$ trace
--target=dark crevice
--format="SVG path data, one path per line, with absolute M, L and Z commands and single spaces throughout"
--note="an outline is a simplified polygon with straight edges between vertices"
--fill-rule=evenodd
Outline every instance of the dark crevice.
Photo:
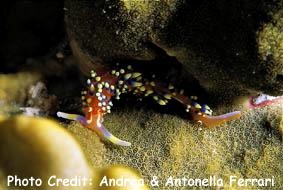
M 276 77 L 276 81 L 281 82 L 279 83 L 283 83 L 283 74 L 278 74 Z
M 128 65 L 132 65 L 133 69 L 138 72 L 141 72 L 145 78 L 163 83 L 165 86 L 171 84 L 172 84 L 179 90 L 183 89 L 186 95 L 189 96 L 193 95 L 199 97 L 199 103 L 208 103 L 207 97 L 209 97 L 204 89 L 200 85 L 198 81 L 185 69 L 182 63 L 178 61 L 175 57 L 168 55 L 165 50 L 150 42 L 143 44 L 155 53 L 156 57 L 154 60 L 118 59 L 112 61 L 107 63 L 108 66 L 113 69 L 124 68 Z M 175 101 L 171 101 L 165 106 L 161 106 L 154 101 L 152 97 L 147 97 L 137 96 L 130 94 L 124 94 L 119 101 L 114 100 L 115 107 L 114 105 L 113 111 L 122 110 L 126 108 L 131 108 L 133 104 L 136 110 L 142 109 L 156 111 L 160 113 L 165 113 L 174 115 L 178 115 L 182 117 L 187 118 L 188 114 L 184 112 L 184 107 L 180 104 Z M 154 78 L 151 76 L 154 75 Z

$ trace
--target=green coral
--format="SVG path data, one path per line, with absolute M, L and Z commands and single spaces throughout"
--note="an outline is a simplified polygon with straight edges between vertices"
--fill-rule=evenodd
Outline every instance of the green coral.
M 280 124 L 279 129 L 279 130 L 281 133 L 282 135 L 283 133 L 283 115 L 282 115 Z
M 73 43 L 71 43 L 72 49 L 76 51 L 78 47 L 82 49 L 84 53 L 88 55 L 97 62 L 105 62 L 107 63 L 123 59 L 152 60 L 156 58 L 157 53 L 153 47 L 147 45 L 151 44 L 150 39 L 154 36 L 156 31 L 164 27 L 168 21 L 167 19 L 175 10 L 180 0 L 156 1 L 132 1 L 126 0 L 104 1 L 95 1 L 91 0 L 84 3 L 71 0 L 67 0 L 64 5 L 68 10 L 66 13 L 66 21 L 69 35 Z M 84 71 L 91 66 L 85 62 L 80 65 Z
M 149 64 L 151 68 L 158 65 L 148 61 L 157 60 L 161 57 L 169 60 L 173 57 L 184 66 L 184 73 L 190 73 L 209 91 L 227 92 L 227 88 L 232 91 L 228 96 L 233 96 L 236 90 L 242 95 L 250 91 L 263 91 L 268 94 L 279 95 L 283 93 L 282 74 L 282 34 L 281 30 L 282 14 L 282 7 L 279 0 L 271 1 L 250 1 L 234 0 L 230 2 L 222 0 L 216 2 L 206 1 L 189 1 L 177 0 L 155 1 L 132 1 L 128 0 L 104 1 L 97 1 L 89 0 L 84 3 L 72 0 L 67 0 L 66 5 L 66 18 L 69 35 L 75 41 L 85 54 L 95 57 L 95 62 L 103 63 L 122 62 L 129 59 L 142 60 L 145 66 Z M 262 61 L 269 53 L 274 57 L 272 61 Z M 274 15 L 271 20 L 269 14 Z
M 259 109 L 244 111 L 241 119 L 227 123 L 223 126 L 210 129 L 202 128 L 193 125 L 190 121 L 179 118 L 181 117 L 144 110 L 136 110 L 132 108 L 118 108 L 113 110 L 113 113 L 105 116 L 104 125 L 115 135 L 121 139 L 128 141 L 132 143 L 132 147 L 124 147 L 114 146 L 106 142 L 106 144 L 102 143 L 96 134 L 80 125 L 78 122 L 71 122 L 67 127 L 73 134 L 80 143 L 83 150 L 86 154 L 86 157 L 93 167 L 97 168 L 114 164 L 124 164 L 137 169 L 141 172 L 146 179 L 150 179 L 153 175 L 157 175 L 162 181 L 171 175 L 178 177 L 188 176 L 192 178 L 203 178 L 213 175 L 224 179 L 226 189 L 230 188 L 227 182 L 230 175 L 235 175 L 238 177 L 255 177 L 260 178 L 274 176 L 277 190 L 282 188 L 283 181 L 280 177 L 283 173 L 282 156 L 283 158 L 282 131 L 282 105 L 279 104 Z M 14 88 L 13 83 L 20 84 L 23 79 L 17 75 L 13 75 L 9 80 Z M 228 105 L 215 110 L 216 113 L 224 113 L 230 110 L 237 109 Z M 29 130 L 20 134 L 29 137 L 34 128 L 29 125 Z M 47 138 L 44 129 L 37 132 L 45 137 L 41 137 L 38 143 Z M 10 138 L 3 134 L 2 141 L 8 141 L 17 138 Z M 13 91 L 6 90 L 2 92 L 13 94 Z M 27 89 L 24 84 L 16 87 L 21 87 Z M 15 154 L 17 149 L 10 150 Z M 3 174 L 0 173 L 1 179 L 3 182 Z M 14 99 L 17 100 L 17 95 L 15 92 Z M 33 156 L 34 160 L 39 157 Z M 38 150 L 43 154 L 42 149 Z M 23 75 L 27 78 L 28 75 Z M 16 79 L 21 81 L 16 82 Z M 10 97 L 12 102 L 13 97 Z
M 280 83 L 281 82 L 282 84 L 283 80 L 283 29 L 282 31 L 283 25 L 283 6 L 277 11 L 271 12 L 271 21 L 264 24 L 263 24 L 262 28 L 258 33 L 258 50 L 261 61 L 262 60 L 260 64 L 264 66 L 266 70 L 269 75 L 269 80 L 276 80 Z M 278 92 L 281 93 L 283 92 Z
M 125 164 L 131 167 L 136 168 L 141 172 L 146 179 L 150 179 L 153 175 L 157 175 L 161 180 L 165 180 L 171 175 L 177 177 L 205 178 L 214 175 L 225 180 L 224 188 L 231 188 L 228 183 L 230 175 L 234 175 L 245 178 L 261 178 L 274 176 L 277 190 L 282 188 L 283 183 L 281 177 L 283 173 L 282 157 L 283 157 L 281 137 L 278 133 L 279 124 L 278 121 L 281 117 L 280 111 L 283 107 L 273 106 L 268 108 L 246 111 L 240 119 L 212 129 L 200 128 L 192 125 L 189 121 L 181 119 L 175 116 L 160 114 L 149 111 L 140 110 L 140 111 L 129 109 L 122 112 L 107 115 L 104 123 L 111 132 L 120 138 L 128 141 L 132 143 L 132 147 L 114 147 L 111 145 L 106 145 L 106 153 L 104 148 L 100 149 L 105 159 L 101 165 L 120 164 Z M 98 150 L 93 149 L 93 153 L 88 151 L 89 156 L 97 154 Z M 95 134 L 87 133 L 88 135 L 83 137 L 88 139 Z M 96 165 L 97 161 L 93 160 L 91 164 Z M 91 140 L 86 140 L 90 143 L 94 142 Z
M 258 46 L 259 52 L 263 60 L 267 60 L 269 56 L 271 56 L 273 60 L 283 67 L 283 30 L 282 32 L 283 24 L 283 9 L 279 10 L 279 11 L 275 12 L 273 16 L 272 17 L 272 21 L 267 23 L 263 25 L 263 29 L 258 33 Z
M 67 126 L 69 131 L 75 136 L 80 143 L 81 146 L 86 155 L 89 162 L 93 164 L 94 167 L 100 167 L 103 165 L 105 158 L 106 149 L 100 138 L 96 135 L 95 135 L 93 131 L 89 130 L 87 130 L 81 125 L 77 122 L 72 122 L 71 124 Z

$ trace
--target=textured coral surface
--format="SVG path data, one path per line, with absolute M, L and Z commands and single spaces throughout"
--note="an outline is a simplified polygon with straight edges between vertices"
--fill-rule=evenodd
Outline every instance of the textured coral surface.
M 22 175 L 38 174 L 44 178 L 52 172 L 64 173 L 66 168 L 72 168 L 71 173 L 76 173 L 80 169 L 88 175 L 90 170 L 98 173 L 99 169 L 116 164 L 123 164 L 136 169 L 148 180 L 157 175 L 162 182 L 159 189 L 165 189 L 164 182 L 170 176 L 178 177 L 203 178 L 215 176 L 224 180 L 224 189 L 240 189 L 236 186 L 230 187 L 228 183 L 229 176 L 233 175 L 244 178 L 275 178 L 275 186 L 271 189 L 283 189 L 283 143 L 283 105 L 279 103 L 267 107 L 243 111 L 241 118 L 214 128 L 207 129 L 182 117 L 180 107 L 174 104 L 158 109 L 153 101 L 147 100 L 139 102 L 133 96 L 123 95 L 120 102 L 114 101 L 113 112 L 104 118 L 104 126 L 118 137 L 133 144 L 129 147 L 119 147 L 102 140 L 93 132 L 85 128 L 77 122 L 70 122 L 57 118 L 55 114 L 58 110 L 81 114 L 80 92 L 86 81 L 80 70 L 87 74 L 95 62 L 114 66 L 118 61 L 121 65 L 130 63 L 143 69 L 149 68 L 148 76 L 154 74 L 164 82 L 173 77 L 176 86 L 183 88 L 188 95 L 197 95 L 205 103 L 209 103 L 215 115 L 242 109 L 243 105 L 240 96 L 246 100 L 250 93 L 262 91 L 268 94 L 282 95 L 283 90 L 282 15 L 283 6 L 280 0 L 270 1 L 266 0 L 200 1 L 195 0 L 139 1 L 117 0 L 113 1 L 91 0 L 79 1 L 67 0 L 63 8 L 63 1 L 58 1 L 53 10 L 43 10 L 44 18 L 33 19 L 38 12 L 46 8 L 45 3 L 35 5 L 30 1 L 4 7 L 4 34 L 9 34 L 1 46 L 0 52 L 6 55 L 1 60 L 4 66 L 0 68 L 0 115 L 11 116 L 18 114 L 33 116 L 50 117 L 60 123 L 31 122 L 27 120 L 0 117 L 0 189 L 13 189 L 5 187 L 5 176 L 12 172 Z M 59 39 L 63 32 L 64 12 L 69 41 L 65 39 Z M 53 31 L 58 31 L 51 41 Z M 23 17 L 12 16 L 16 12 Z M 50 52 L 41 53 L 51 47 Z M 248 189 L 258 189 L 249 185 Z M 37 162 L 43 163 L 32 167 Z M 32 14 L 21 14 L 28 11 Z M 74 59 L 71 50 L 78 60 Z M 177 189 L 188 189 L 186 186 Z M 53 11 L 57 13 L 52 18 Z M 106 173 L 112 170 L 104 169 Z M 55 40 L 58 46 L 54 47 Z
M 229 183 L 229 179 L 230 175 L 247 178 L 261 178 L 274 176 L 276 181 L 276 189 L 282 188 L 283 181 L 281 177 L 283 172 L 282 158 L 283 156 L 282 133 L 279 128 L 282 115 L 282 106 L 274 106 L 258 110 L 246 111 L 243 115 L 241 119 L 235 121 L 213 129 L 198 128 L 187 121 L 175 116 L 160 114 L 143 110 L 135 110 L 129 109 L 121 113 L 114 113 L 108 116 L 104 123 L 115 135 L 132 143 L 132 146 L 127 148 L 115 147 L 111 145 L 103 146 L 97 141 L 91 132 L 85 132 L 83 128 L 76 123 L 72 123 L 69 129 L 81 140 L 83 148 L 87 150 L 87 154 L 90 161 L 94 166 L 101 165 L 106 165 L 116 163 L 126 164 L 139 170 L 146 179 L 150 179 L 154 174 L 164 181 L 171 175 L 177 177 L 204 178 L 214 175 L 225 180 L 225 188 L 230 188 Z M 104 155 L 103 160 L 101 158 L 93 155 Z

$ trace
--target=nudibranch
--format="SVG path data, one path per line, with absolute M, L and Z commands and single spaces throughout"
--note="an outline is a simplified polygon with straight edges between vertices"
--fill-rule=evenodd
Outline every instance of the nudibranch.
M 123 146 L 129 146 L 132 144 L 130 143 L 119 139 L 110 133 L 103 125 L 103 121 L 104 115 L 111 112 L 111 108 L 113 104 L 111 100 L 112 96 L 119 100 L 121 94 L 130 92 L 139 96 L 151 96 L 159 105 L 166 105 L 170 100 L 174 100 L 182 104 L 187 112 L 191 115 L 193 120 L 201 123 L 207 127 L 217 126 L 223 123 L 240 117 L 241 113 L 237 111 L 217 116 L 212 116 L 212 111 L 208 106 L 197 103 L 197 96 L 185 96 L 183 90 L 177 90 L 172 84 L 166 85 L 163 83 L 147 79 L 141 74 L 143 73 L 133 71 L 132 66 L 128 64 L 127 68 L 121 68 L 114 70 L 110 70 L 105 67 L 94 70 L 91 71 L 89 80 L 87 78 L 87 89 L 82 92 L 82 101 L 84 116 L 75 114 L 70 114 L 61 112 L 57 112 L 57 116 L 67 119 L 79 121 L 84 126 L 94 131 L 101 137 L 103 137 L 115 144 Z
M 252 109 L 267 106 L 273 104 L 282 102 L 283 104 L 283 96 L 271 96 L 266 94 L 260 93 L 255 96 L 250 96 L 247 103 L 247 107 L 250 109 Z

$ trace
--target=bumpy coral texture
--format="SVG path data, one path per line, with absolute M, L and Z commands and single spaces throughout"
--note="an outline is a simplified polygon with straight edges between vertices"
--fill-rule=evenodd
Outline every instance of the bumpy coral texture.
M 115 60 L 126 59 L 152 60 L 160 56 L 160 52 L 166 53 L 168 57 L 172 56 L 185 66 L 187 71 L 193 74 L 207 90 L 216 91 L 222 93 L 228 90 L 242 95 L 249 90 L 255 90 L 274 95 L 281 95 L 283 90 L 281 55 L 282 48 L 280 27 L 282 20 L 282 7 L 279 0 L 271 1 L 250 1 L 234 0 L 230 2 L 221 0 L 216 3 L 209 1 L 185 1 L 181 0 L 159 1 L 95 1 L 89 0 L 84 3 L 68 0 L 66 4 L 67 9 L 66 18 L 69 33 L 71 38 L 77 41 L 83 52 L 107 62 Z M 271 54 L 272 60 L 264 61 L 267 54 Z M 257 33 L 261 33 L 259 39 Z
M 271 22 L 265 23 L 262 28 L 263 29 L 258 32 L 258 51 L 261 58 L 263 60 L 261 64 L 264 64 L 268 71 L 270 80 L 276 80 L 279 82 L 283 82 L 283 9 L 279 9 L 279 10 L 273 13 Z
M 277 63 L 283 65 L 283 30 L 282 32 L 283 24 L 283 10 L 279 10 L 271 17 L 273 17 L 272 22 L 265 24 L 264 24 L 262 29 L 259 33 L 258 40 L 259 47 L 258 47 L 260 55 L 262 56 L 263 60 L 267 60 L 270 55 Z
M 279 177 L 283 174 L 282 155 L 282 130 L 280 134 L 280 123 L 282 112 L 282 106 L 272 106 L 245 112 L 241 119 L 230 123 L 223 126 L 212 129 L 199 128 L 177 117 L 140 110 L 140 111 L 129 109 L 122 113 L 114 113 L 110 115 L 105 123 L 112 132 L 116 134 L 121 134 L 117 136 L 132 141 L 132 148 L 113 148 L 111 145 L 101 149 L 101 154 L 105 155 L 103 162 L 92 159 L 93 165 L 99 164 L 106 165 L 116 163 L 126 164 L 139 170 L 147 180 L 154 175 L 164 180 L 171 175 L 177 177 L 203 178 L 214 175 L 225 180 L 225 187 L 229 187 L 228 180 L 230 175 L 235 175 L 239 177 L 254 177 L 258 178 L 274 176 L 276 181 L 276 188 L 282 188 L 283 180 Z M 71 127 L 77 136 L 81 135 L 75 131 L 81 131 L 81 127 Z M 88 140 L 83 146 L 90 144 L 97 143 L 95 140 Z M 96 149 L 92 155 L 88 150 L 88 158 L 100 151 Z

